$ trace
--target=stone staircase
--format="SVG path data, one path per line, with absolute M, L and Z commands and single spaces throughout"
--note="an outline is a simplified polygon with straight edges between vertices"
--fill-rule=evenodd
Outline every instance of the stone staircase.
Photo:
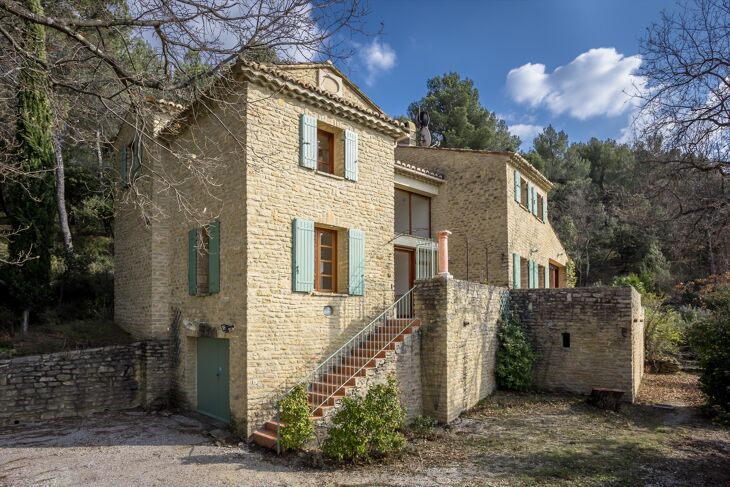
M 356 387 L 358 378 L 364 378 L 373 373 L 382 362 L 398 352 L 400 344 L 420 327 L 421 321 L 412 317 L 404 318 L 387 317 L 382 320 L 383 314 L 355 337 L 346 345 L 317 367 L 307 382 L 307 393 L 312 421 L 320 421 L 327 417 L 339 406 L 341 399 L 349 394 Z M 283 425 L 274 418 L 265 422 L 262 428 L 254 432 L 252 439 L 257 444 L 266 448 L 278 451 L 278 434 Z
M 699 374 L 701 371 L 697 357 L 688 345 L 684 344 L 680 346 L 679 362 L 680 364 L 680 370 L 686 372 L 695 374 Z

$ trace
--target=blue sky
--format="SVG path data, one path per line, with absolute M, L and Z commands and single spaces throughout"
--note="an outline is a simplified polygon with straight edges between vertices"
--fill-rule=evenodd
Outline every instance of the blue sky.
M 588 140 L 592 137 L 621 139 L 634 107 L 626 93 L 641 87 L 643 81 L 636 73 L 642 61 L 638 55 L 640 39 L 652 21 L 658 21 L 661 10 L 678 8 L 674 0 L 557 0 L 419 1 L 371 0 L 371 21 L 376 28 L 382 21 L 384 33 L 375 38 L 366 39 L 354 58 L 341 67 L 377 103 L 390 115 L 404 114 L 408 104 L 425 95 L 427 78 L 452 71 L 474 80 L 484 106 L 502 116 L 523 139 L 523 149 L 529 148 L 535 132 L 549 124 L 566 131 L 572 141 Z

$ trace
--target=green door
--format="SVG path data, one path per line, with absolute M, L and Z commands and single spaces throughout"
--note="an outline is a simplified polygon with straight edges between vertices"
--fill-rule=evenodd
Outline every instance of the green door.
M 207 415 L 226 422 L 230 421 L 229 398 L 229 341 L 226 339 L 198 338 L 197 343 L 197 395 L 198 411 Z

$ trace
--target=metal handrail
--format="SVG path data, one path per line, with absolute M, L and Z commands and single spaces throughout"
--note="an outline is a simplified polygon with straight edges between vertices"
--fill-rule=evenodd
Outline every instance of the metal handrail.
M 307 384 L 307 397 L 319 397 L 310 402 L 310 416 L 327 404 L 355 377 L 392 344 L 413 322 L 413 287 L 383 311 L 366 326 L 318 365 L 294 386 L 276 399 L 277 445 L 277 452 L 281 451 L 278 442 L 280 436 L 280 401 L 294 390 L 300 384 Z

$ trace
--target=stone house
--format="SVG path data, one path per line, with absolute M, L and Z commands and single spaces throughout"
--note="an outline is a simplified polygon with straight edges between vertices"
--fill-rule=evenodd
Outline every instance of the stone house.
M 139 339 L 170 340 L 174 401 L 230 424 L 237 433 L 270 447 L 277 445 L 276 401 L 294 385 L 305 381 L 313 416 L 326 418 L 345 394 L 361 393 L 394 372 L 410 417 L 424 413 L 446 422 L 493 390 L 497 323 L 512 290 L 552 292 L 564 287 L 567 256 L 550 225 L 546 208 L 551 183 L 518 154 L 396 146 L 409 138 L 408 127 L 386 115 L 331 63 L 263 64 L 241 60 L 232 67 L 224 103 L 195 102 L 187 108 L 155 101 L 156 118 L 139 123 L 131 121 L 121 130 L 116 143 L 119 179 L 115 202 L 115 321 Z M 611 346 L 633 350 L 639 315 L 629 313 L 598 324 L 611 330 L 629 327 L 630 332 Z M 212 162 L 208 169 L 214 184 L 190 175 L 203 158 Z M 448 260 L 443 231 L 440 255 L 433 238 L 442 230 L 452 231 Z M 570 385 L 571 390 L 585 392 L 593 377 L 588 373 Z M 138 189 L 155 215 L 141 214 L 134 197 Z M 166 186 L 151 174 L 163 174 L 182 183 L 175 189 Z M 617 377 L 633 374 L 632 364 L 615 364 Z M 187 206 L 205 210 L 202 222 L 186 213 Z M 635 297 L 622 295 L 615 306 L 634 305 Z

